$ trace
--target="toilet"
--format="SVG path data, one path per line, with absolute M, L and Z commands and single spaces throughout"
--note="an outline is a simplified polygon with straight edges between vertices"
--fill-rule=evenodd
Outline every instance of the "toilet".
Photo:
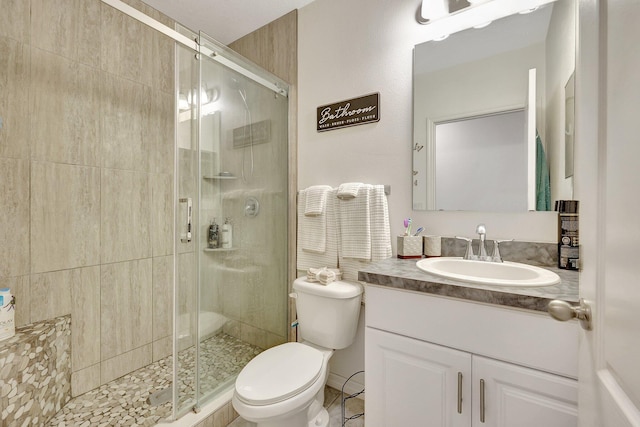
M 329 414 L 323 406 L 325 385 L 329 374 L 328 363 L 335 350 L 346 348 L 352 344 L 356 334 L 363 288 L 361 284 L 344 281 L 335 281 L 326 285 L 308 282 L 305 277 L 294 280 L 292 297 L 296 299 L 298 319 L 298 332 L 302 342 L 290 342 L 268 349 L 257 356 L 247 364 L 237 377 L 232 403 L 236 411 L 243 419 L 256 423 L 258 427 L 329 427 Z

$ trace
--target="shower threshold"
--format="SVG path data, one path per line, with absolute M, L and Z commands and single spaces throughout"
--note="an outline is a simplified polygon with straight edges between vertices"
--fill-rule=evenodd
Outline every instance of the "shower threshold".
M 98 388 L 72 399 L 49 421 L 48 425 L 57 427 L 152 426 L 170 418 L 172 413 L 172 382 L 173 356 L 169 356 L 103 385 Z M 210 391 L 230 380 L 254 357 L 264 350 L 224 333 L 219 333 L 201 342 L 201 374 L 200 386 L 202 391 Z M 179 353 L 179 362 L 181 377 L 179 384 L 179 405 L 185 404 L 193 393 L 195 369 L 195 348 L 191 347 Z

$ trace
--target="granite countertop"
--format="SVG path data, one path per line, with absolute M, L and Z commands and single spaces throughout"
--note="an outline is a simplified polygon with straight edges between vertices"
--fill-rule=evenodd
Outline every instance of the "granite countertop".
M 578 289 L 578 272 L 545 266 L 544 268 L 554 272 L 560 276 L 562 282 L 556 285 L 540 287 L 520 287 L 498 286 L 470 283 L 440 277 L 423 271 L 417 268 L 416 264 L 417 260 L 392 258 L 374 263 L 359 271 L 358 279 L 371 284 L 406 290 L 422 292 L 435 295 L 453 297 L 473 301 L 546 312 L 548 303 L 552 300 L 557 299 L 572 303 L 579 302 Z

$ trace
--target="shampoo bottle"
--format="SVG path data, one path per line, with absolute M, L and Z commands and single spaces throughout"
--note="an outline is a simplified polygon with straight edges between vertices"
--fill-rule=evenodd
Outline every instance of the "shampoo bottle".
M 222 248 L 226 248 L 228 249 L 232 247 L 232 226 L 230 222 L 230 218 L 225 218 L 225 222 L 222 226 Z
M 15 334 L 15 298 L 12 296 L 9 288 L 0 288 L 0 341 L 13 337 Z
M 219 229 L 218 225 L 215 221 L 215 217 L 211 222 L 208 232 L 208 248 L 213 249 L 218 248 L 219 246 Z

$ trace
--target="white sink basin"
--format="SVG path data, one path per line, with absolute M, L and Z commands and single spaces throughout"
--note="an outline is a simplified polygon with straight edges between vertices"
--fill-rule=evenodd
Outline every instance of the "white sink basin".
M 416 263 L 417 267 L 425 272 L 448 278 L 462 281 L 482 284 L 531 287 L 555 285 L 561 281 L 557 274 L 546 269 L 530 265 L 506 261 L 502 263 L 468 260 L 452 257 L 444 257 L 440 258 L 425 258 Z

